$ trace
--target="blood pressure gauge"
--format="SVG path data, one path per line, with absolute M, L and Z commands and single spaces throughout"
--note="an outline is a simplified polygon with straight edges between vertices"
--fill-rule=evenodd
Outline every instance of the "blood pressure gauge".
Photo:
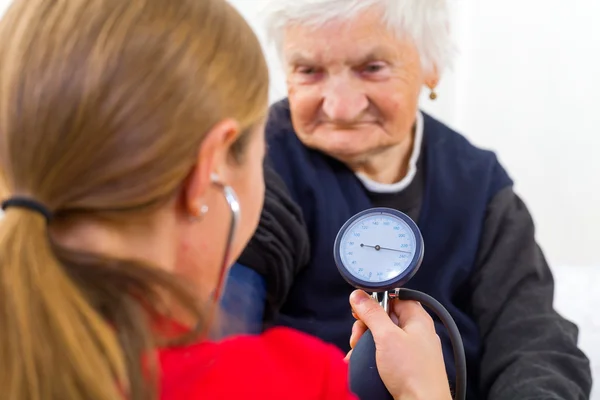
M 466 399 L 466 359 L 460 333 L 451 315 L 439 302 L 429 295 L 413 290 L 402 288 L 417 272 L 423 259 L 424 247 L 422 235 L 416 224 L 404 213 L 388 208 L 372 208 L 361 212 L 349 219 L 340 229 L 334 243 L 334 259 L 340 273 L 349 284 L 356 288 L 370 292 L 383 308 L 388 311 L 389 300 L 394 298 L 417 301 L 431 309 L 448 329 L 454 353 L 456 372 L 456 400 Z M 351 390 L 360 400 L 394 400 L 379 376 L 376 360 L 376 348 L 372 332 L 367 330 L 352 350 L 349 365 L 349 382 Z
M 348 283 L 357 288 L 373 292 L 387 292 L 401 287 L 412 278 L 419 268 L 423 259 L 424 247 L 422 235 L 416 224 L 408 216 L 401 212 L 390 208 L 371 208 L 357 214 L 348 220 L 339 231 L 334 244 L 334 259 L 340 273 Z

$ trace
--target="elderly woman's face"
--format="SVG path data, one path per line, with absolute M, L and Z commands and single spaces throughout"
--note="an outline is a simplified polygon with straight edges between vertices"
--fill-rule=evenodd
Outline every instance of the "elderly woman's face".
M 287 67 L 287 80 L 290 104 L 294 126 L 300 140 L 308 146 L 322 151 L 342 161 L 351 163 L 360 162 L 373 155 L 400 144 L 410 137 L 416 116 L 420 91 L 424 84 L 429 84 L 438 77 L 425 75 L 422 70 L 419 55 L 411 41 L 398 39 L 394 34 L 388 31 L 377 13 L 367 13 L 352 21 L 332 22 L 319 29 L 302 26 L 291 26 L 287 29 L 284 45 L 284 54 Z

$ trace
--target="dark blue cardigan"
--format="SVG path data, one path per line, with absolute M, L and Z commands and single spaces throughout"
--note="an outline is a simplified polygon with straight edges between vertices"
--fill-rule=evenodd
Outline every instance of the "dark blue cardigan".
M 477 327 L 469 313 L 470 295 L 466 287 L 476 259 L 487 205 L 497 192 L 513 183 L 492 152 L 474 147 L 461 135 L 426 114 L 424 124 L 425 189 L 420 215 L 417 222 L 425 241 L 425 256 L 419 272 L 406 286 L 430 294 L 444 305 L 455 319 L 463 338 L 471 382 L 476 383 L 481 342 Z M 359 180 L 346 166 L 322 153 L 306 148 L 298 139 L 292 127 L 287 101 L 282 101 L 272 107 L 266 131 L 269 148 L 269 159 L 286 184 L 294 200 L 301 206 L 308 228 L 311 241 L 311 261 L 296 278 L 276 323 L 292 327 L 314 335 L 335 344 L 343 350 L 349 350 L 348 340 L 353 320 L 347 299 L 352 289 L 339 274 L 333 260 L 333 245 L 336 234 L 345 221 L 356 213 L 372 206 Z M 447 333 L 441 324 L 436 320 L 437 331 L 442 341 L 449 378 L 453 383 L 455 377 L 452 351 Z

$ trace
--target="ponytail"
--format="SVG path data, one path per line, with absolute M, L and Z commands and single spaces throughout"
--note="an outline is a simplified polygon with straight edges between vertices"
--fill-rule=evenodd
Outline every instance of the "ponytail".
M 156 398 L 156 386 L 151 380 L 154 370 L 151 359 L 147 369 L 142 368 L 142 357 L 157 344 L 148 328 L 148 306 L 157 310 L 158 289 L 162 287 L 196 315 L 200 315 L 191 295 L 173 277 L 157 269 L 61 249 L 51 242 L 46 222 L 42 216 L 27 210 L 15 208 L 10 210 L 0 221 L 0 386 L 3 400 L 113 400 L 117 399 L 144 400 Z
M 52 251 L 45 221 L 42 216 L 24 209 L 11 209 L 0 223 L 0 363 L 2 370 L 0 374 L 0 387 L 7 400 L 84 399 L 113 400 L 122 397 L 117 388 L 117 384 L 125 379 L 124 361 L 115 335 L 109 326 L 91 307 L 60 266 Z

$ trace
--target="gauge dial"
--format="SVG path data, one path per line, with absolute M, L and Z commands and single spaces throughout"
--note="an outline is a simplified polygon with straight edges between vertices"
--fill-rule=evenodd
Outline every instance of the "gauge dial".
M 420 265 L 423 255 L 423 242 L 421 234 L 415 223 L 406 215 L 396 210 L 385 208 L 375 208 L 361 212 L 350 219 L 339 231 L 334 248 L 334 255 L 338 268 L 346 280 L 354 286 L 362 289 L 387 290 L 401 286 L 412 277 Z

